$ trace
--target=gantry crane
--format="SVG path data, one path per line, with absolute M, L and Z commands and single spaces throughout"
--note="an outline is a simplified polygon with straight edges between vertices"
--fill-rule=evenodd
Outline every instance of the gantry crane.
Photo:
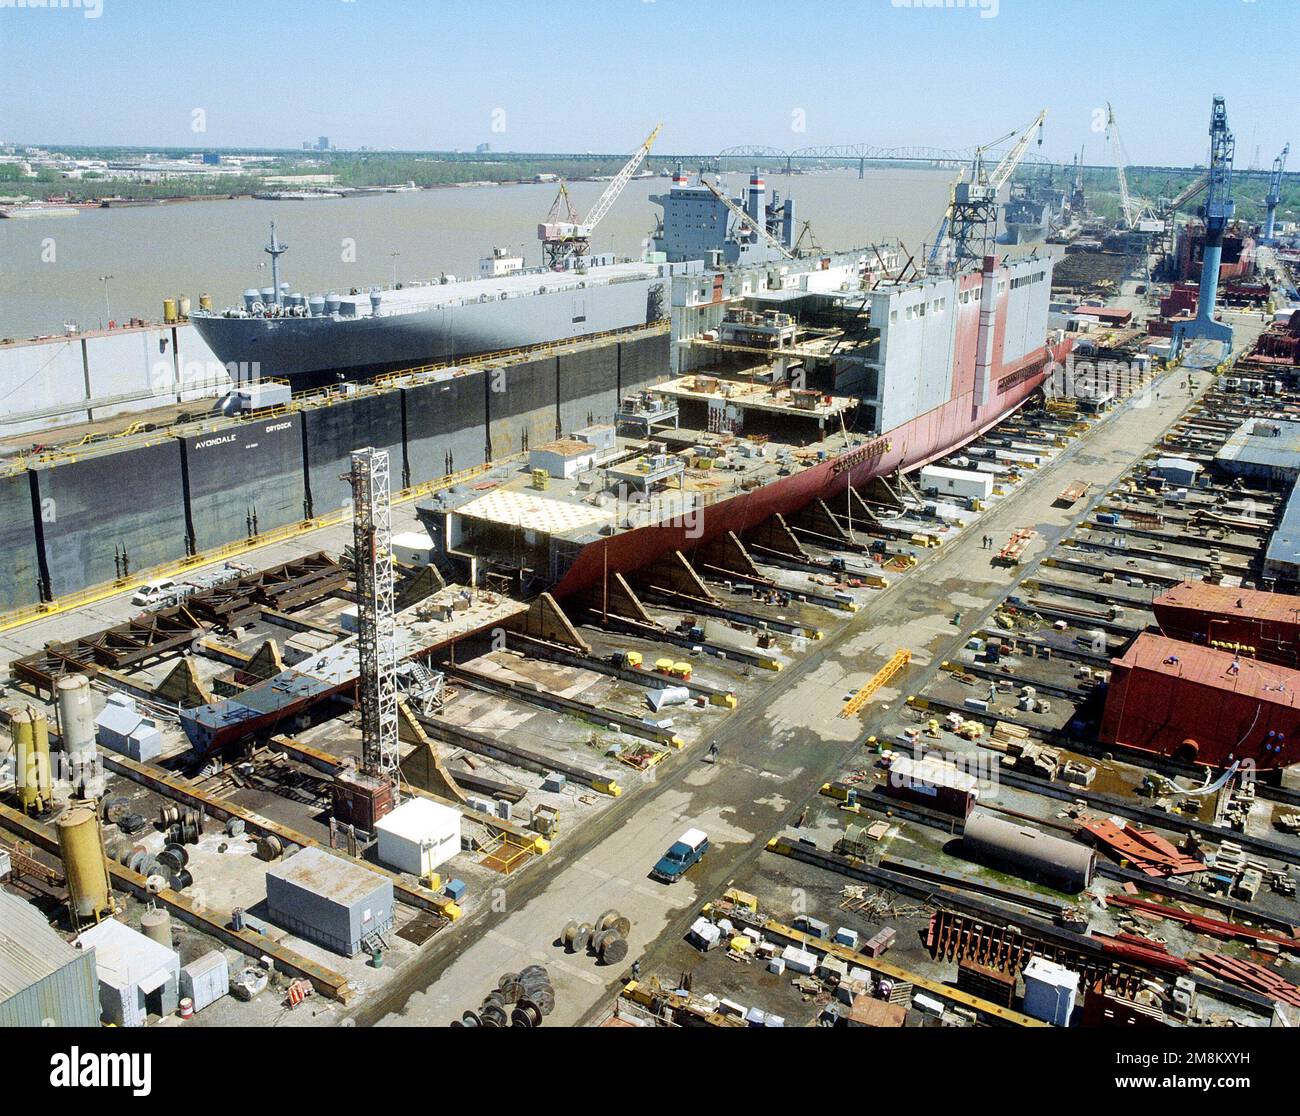
M 1268 191 L 1265 199 L 1266 211 L 1266 218 L 1262 234 L 1262 242 L 1268 246 L 1275 242 L 1275 219 L 1276 211 L 1281 199 L 1281 186 L 1290 145 L 1287 143 L 1280 154 L 1275 159 L 1270 177 Z
M 585 218 L 579 220 L 568 194 L 567 186 L 561 182 L 560 191 L 545 221 L 538 226 L 538 235 L 543 245 L 547 266 L 558 269 L 571 257 L 586 255 L 589 251 L 593 232 L 617 199 L 647 155 L 662 128 L 659 123 L 610 183 Z
M 1047 113 L 1044 108 L 1019 137 L 991 174 L 986 171 L 984 157 L 986 152 L 1016 135 L 1013 131 L 975 149 L 968 180 L 957 181 L 952 190 L 950 201 L 927 262 L 930 270 L 959 270 L 968 263 L 980 261 L 990 252 L 996 231 L 999 192 L 1018 167 L 1036 129 L 1038 133 L 1038 145 L 1042 145 L 1042 129 Z M 945 268 L 943 257 L 944 251 L 951 251 Z
M 794 253 L 769 233 L 761 221 L 756 220 L 715 185 L 701 175 L 701 181 L 710 191 L 741 223 L 755 232 L 757 236 L 787 259 L 795 259 Z
M 358 615 L 357 645 L 359 658 L 358 695 L 362 734 L 362 773 L 392 785 L 392 804 L 396 805 L 400 787 L 398 724 L 397 648 L 394 599 L 394 570 L 392 552 L 389 457 L 388 451 L 366 448 L 352 452 L 350 478 L 353 495 L 353 547 Z
M 1176 324 L 1171 339 L 1171 360 L 1180 357 L 1185 341 L 1197 339 L 1221 342 L 1223 357 L 1231 350 L 1233 328 L 1214 319 L 1224 234 L 1235 213 L 1235 203 L 1232 197 L 1233 160 L 1235 152 L 1235 138 L 1228 128 L 1224 98 L 1216 97 L 1213 101 L 1209 133 L 1211 142 L 1206 201 L 1204 209 L 1205 239 L 1196 315 L 1191 321 Z

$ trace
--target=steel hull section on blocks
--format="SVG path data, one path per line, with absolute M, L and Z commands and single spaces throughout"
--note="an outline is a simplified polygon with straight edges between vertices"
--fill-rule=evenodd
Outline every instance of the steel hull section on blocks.
M 696 511 L 683 523 L 649 526 L 609 537 L 585 547 L 552 592 L 563 597 L 598 585 L 608 573 L 629 573 L 677 550 L 687 551 L 729 532 L 742 533 L 777 515 L 790 516 L 818 498 L 829 500 L 844 493 L 850 485 L 856 489 L 876 477 L 914 469 L 954 451 L 993 426 L 1038 390 L 1045 376 L 1044 363 L 1049 354 L 1043 349 L 1021 365 L 1029 373 L 982 408 L 974 408 L 969 396 L 952 401 L 860 447 L 805 470 Z M 873 455 L 870 450 L 883 441 L 884 451 Z

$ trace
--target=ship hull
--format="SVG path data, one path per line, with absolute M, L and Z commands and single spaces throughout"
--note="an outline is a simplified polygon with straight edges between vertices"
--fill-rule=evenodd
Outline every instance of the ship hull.
M 794 474 L 702 509 L 689 525 L 657 524 L 618 534 L 585 547 L 551 592 L 560 597 L 585 592 L 613 573 L 628 573 L 676 551 L 686 552 L 731 532 L 742 533 L 777 515 L 789 516 L 819 499 L 830 500 L 877 477 L 914 470 L 948 454 L 981 435 L 1037 392 L 1046 376 L 1049 360 L 1064 361 L 1070 343 L 1066 342 L 1055 350 L 1045 346 L 1002 374 L 1000 383 L 1009 385 L 983 406 L 976 406 L 970 393 L 954 399 L 855 449 Z
M 524 347 L 555 342 L 646 325 L 666 317 L 668 279 L 647 277 L 576 290 L 566 289 L 514 298 L 445 306 L 399 314 L 350 318 L 317 317 L 249 318 L 194 315 L 192 323 L 220 361 L 239 370 L 239 378 L 278 377 L 288 378 L 296 389 Z

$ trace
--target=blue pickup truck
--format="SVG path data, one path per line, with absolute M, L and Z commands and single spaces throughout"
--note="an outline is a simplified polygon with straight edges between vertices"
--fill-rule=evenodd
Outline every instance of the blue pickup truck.
M 700 860 L 709 847 L 708 836 L 702 831 L 693 828 L 688 830 L 669 848 L 665 854 L 655 865 L 650 874 L 654 879 L 667 883 L 672 883 L 683 875 L 690 868 Z

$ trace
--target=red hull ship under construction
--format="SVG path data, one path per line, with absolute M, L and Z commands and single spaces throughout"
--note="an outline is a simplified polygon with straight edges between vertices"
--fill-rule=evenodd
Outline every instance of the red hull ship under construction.
M 951 453 L 1000 421 L 1038 391 L 1052 361 L 1064 361 L 1072 344 L 1062 336 L 1049 345 L 1047 322 L 1052 260 L 1031 256 L 1007 262 L 989 255 L 976 270 L 899 282 L 872 280 L 865 253 L 680 278 L 673 293 L 673 378 L 622 404 L 616 427 L 590 427 L 531 451 L 528 465 L 499 470 L 473 490 L 444 492 L 420 515 L 449 558 L 469 558 L 560 596 L 578 594 L 679 550 L 684 553 L 821 501 L 834 502 L 875 478 L 914 469 Z M 639 424 L 640 441 L 620 436 Z

